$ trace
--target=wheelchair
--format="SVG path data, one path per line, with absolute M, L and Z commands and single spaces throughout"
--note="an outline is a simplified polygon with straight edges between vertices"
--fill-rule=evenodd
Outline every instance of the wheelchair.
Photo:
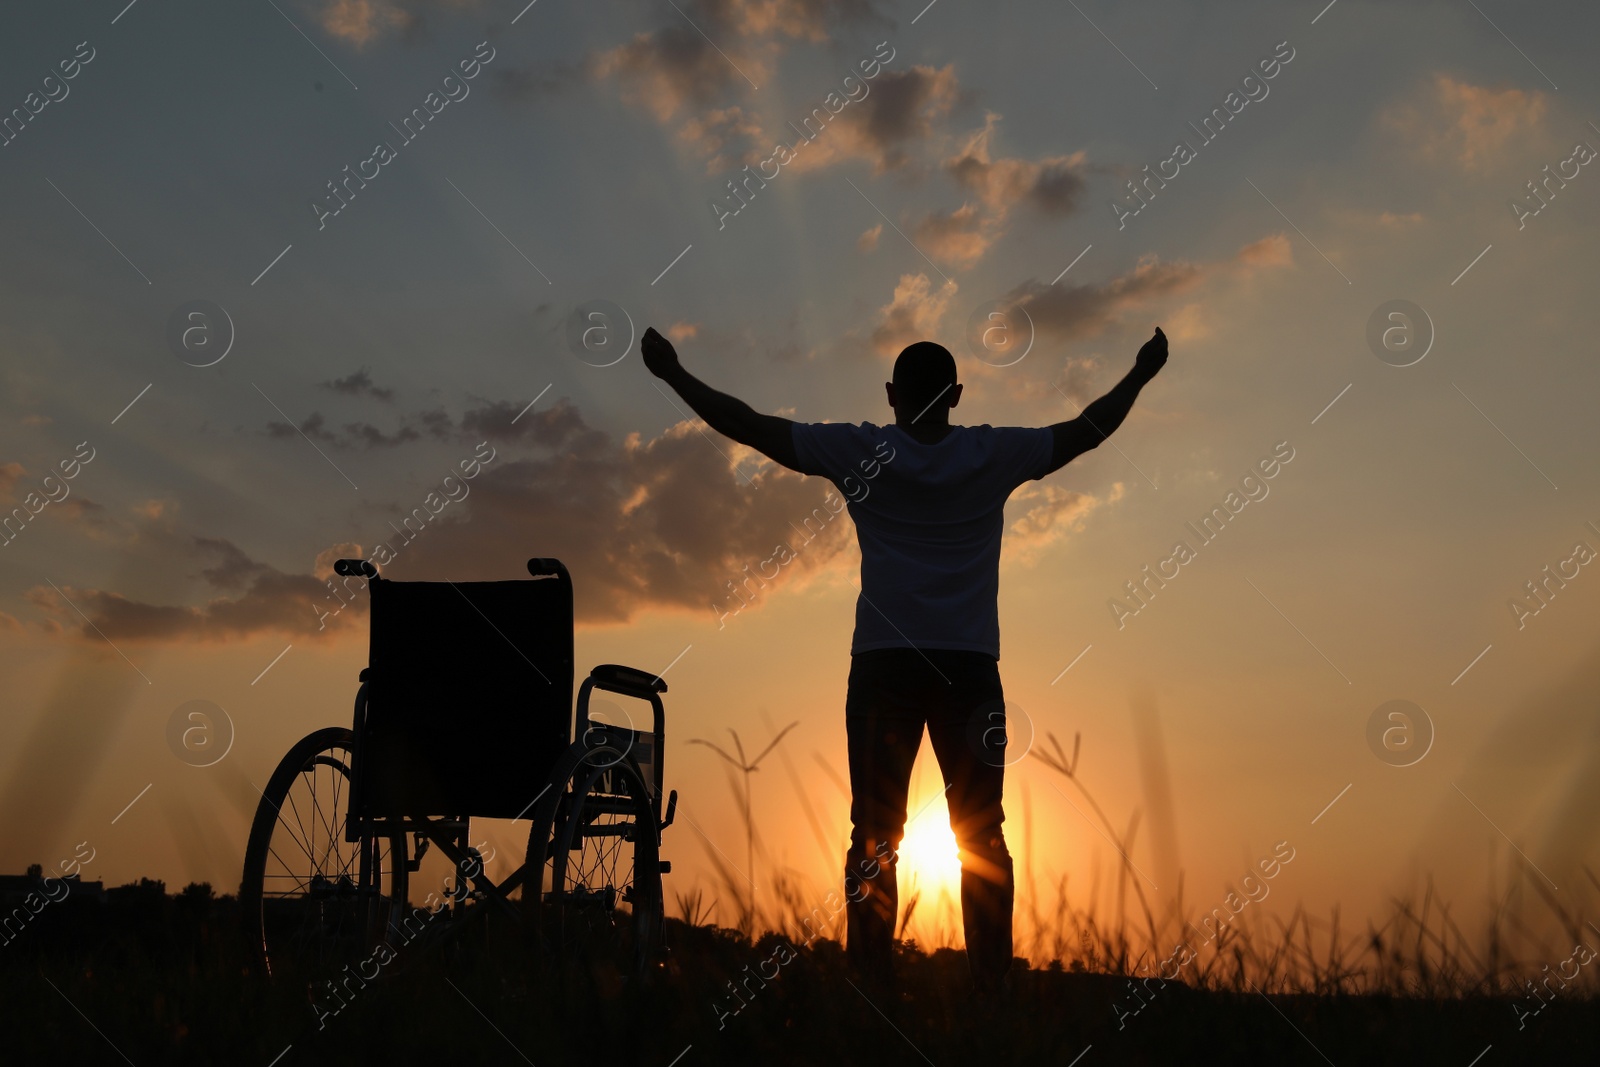
M 352 727 L 318 729 L 289 749 L 262 791 L 246 848 L 239 900 L 251 956 L 267 975 L 333 979 L 342 966 L 377 966 L 489 912 L 508 914 L 530 934 L 533 947 L 562 959 L 576 953 L 603 953 L 623 973 L 643 973 L 659 949 L 663 916 L 661 834 L 674 820 L 677 790 L 662 804 L 665 681 L 643 670 L 605 663 L 590 670 L 573 705 L 574 657 L 573 589 L 569 572 L 559 560 L 537 557 L 528 563 L 531 580 L 451 583 L 385 581 L 370 560 L 339 560 L 335 573 L 364 580 L 370 599 L 369 665 L 360 672 Z M 532 819 L 524 862 L 500 882 L 491 881 L 469 831 L 473 818 Z M 649 703 L 654 724 L 647 731 L 590 720 L 590 699 L 597 689 Z M 410 884 L 431 847 L 454 867 L 454 878 L 419 904 Z

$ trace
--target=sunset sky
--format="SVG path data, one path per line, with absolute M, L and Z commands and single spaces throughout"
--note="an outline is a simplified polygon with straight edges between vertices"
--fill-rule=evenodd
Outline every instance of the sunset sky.
M 746 866 L 742 829 L 717 755 L 691 738 L 761 747 L 787 723 L 800 723 L 754 778 L 762 891 L 786 868 L 820 895 L 834 884 L 847 836 L 843 711 L 858 554 L 846 515 L 801 548 L 795 529 L 832 491 L 711 433 L 643 369 L 636 342 L 615 362 L 570 343 L 574 313 L 609 301 L 609 354 L 652 325 L 672 338 L 689 370 L 762 410 L 805 421 L 892 421 L 881 387 L 901 346 L 925 338 L 950 346 L 967 387 L 954 422 L 1037 426 L 1069 418 L 1121 376 L 1157 324 L 1170 336 L 1171 360 L 1111 442 L 1011 497 L 1001 577 L 1002 670 L 1017 746 L 1081 734 L 1080 778 L 1120 829 L 1140 814 L 1132 857 L 1154 894 L 1208 909 L 1280 840 L 1296 849 L 1263 907 L 1365 917 L 1432 877 L 1469 917 L 1516 863 L 1575 904 L 1600 856 L 1600 567 L 1600 470 L 1595 461 L 1600 76 L 1589 54 L 1600 12 L 1579 3 L 981 4 L 836 0 L 580 5 L 554 0 L 100 0 L 35 7 L 0 39 L 5 247 L 0 256 L 0 499 L 13 520 L 0 551 L 0 872 L 96 848 L 87 876 L 236 886 L 257 789 L 296 738 L 347 722 L 368 642 L 363 604 L 332 613 L 330 561 L 390 545 L 392 579 L 510 580 L 532 555 L 565 560 L 577 587 L 579 670 L 607 661 L 668 673 L 667 777 L 686 815 L 666 835 L 668 900 L 698 884 L 734 918 L 707 856 Z M 1118 861 L 1070 784 L 1030 755 L 1008 773 L 1008 824 L 1021 875 L 1082 895 Z M 1369 718 L 1391 699 L 1419 704 L 1434 730 L 1422 760 L 1394 767 L 1368 747 Z M 194 699 L 226 709 L 233 745 L 213 766 L 190 766 L 169 747 L 169 720 Z M 224 309 L 233 344 L 206 357 L 180 359 L 168 333 L 194 300 Z M 1420 307 L 1418 362 L 1368 345 L 1394 300 Z M 1014 361 L 968 345 L 969 321 L 995 308 L 1033 343 Z M 467 487 L 408 542 L 395 531 L 465 461 L 490 456 Z M 727 587 L 781 543 L 799 556 L 739 611 Z M 493 737 L 467 665 L 438 664 L 461 673 L 461 701 L 440 723 Z M 1126 591 L 1184 541 L 1194 552 L 1141 607 Z M 926 747 L 912 789 L 914 810 L 939 792 Z M 1189 529 L 1218 506 L 1233 516 L 1209 543 Z M 769 175 L 737 213 L 730 180 Z M 911 829 L 924 842 L 945 812 L 939 800 Z M 509 856 L 517 831 L 488 828 Z

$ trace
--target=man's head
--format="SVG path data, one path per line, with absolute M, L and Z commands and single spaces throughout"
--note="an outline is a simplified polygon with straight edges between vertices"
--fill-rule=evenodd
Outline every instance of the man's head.
M 936 425 L 948 422 L 948 410 L 957 404 L 963 387 L 957 383 L 956 364 L 950 352 L 943 346 L 931 341 L 920 341 L 904 347 L 894 364 L 892 381 L 886 384 L 887 398 L 899 421 Z

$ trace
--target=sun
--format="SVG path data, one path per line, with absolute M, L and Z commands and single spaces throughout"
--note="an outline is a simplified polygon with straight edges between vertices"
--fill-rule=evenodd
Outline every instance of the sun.
M 914 885 L 929 901 L 947 892 L 958 900 L 961 871 L 958 844 L 949 822 L 947 807 L 943 802 L 926 806 L 907 827 L 898 851 L 902 900 Z

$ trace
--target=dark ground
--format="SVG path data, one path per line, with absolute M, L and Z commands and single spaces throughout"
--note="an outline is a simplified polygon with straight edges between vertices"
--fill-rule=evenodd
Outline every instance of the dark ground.
M 1126 977 L 1047 970 L 1019 970 L 1009 998 L 988 1006 L 972 992 L 960 952 L 903 953 L 899 993 L 853 988 L 836 941 L 789 953 L 773 935 L 752 946 L 728 932 L 669 923 L 671 958 L 647 985 L 631 987 L 609 971 L 546 971 L 526 963 L 514 935 L 492 936 L 489 948 L 458 941 L 417 958 L 400 957 L 364 986 L 351 982 L 345 1005 L 323 998 L 321 1025 L 303 984 L 265 981 L 247 968 L 230 901 L 150 895 L 145 900 L 48 908 L 0 948 L 0 1054 L 6 1063 L 156 1064 L 471 1063 L 558 1065 L 845 1064 L 1082 1064 L 1443 1064 L 1455 1067 L 1594 1062 L 1600 1049 L 1600 1000 L 1557 999 L 1521 1026 L 1508 998 L 1442 999 L 1210 992 L 1167 982 L 1138 1010 Z M 742 1002 L 727 986 L 743 982 Z

